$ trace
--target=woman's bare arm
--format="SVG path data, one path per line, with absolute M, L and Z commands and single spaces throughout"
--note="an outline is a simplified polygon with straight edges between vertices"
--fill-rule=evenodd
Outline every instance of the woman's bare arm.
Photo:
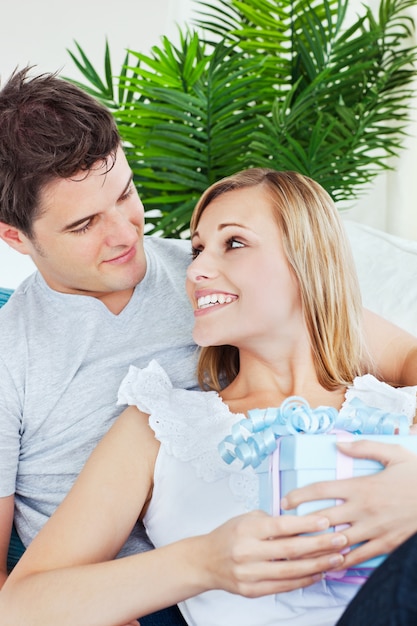
M 364 313 L 364 328 L 367 347 L 376 367 L 376 376 L 381 379 L 395 386 L 417 385 L 417 338 L 402 329 L 365 308 Z
M 335 567 L 344 560 L 338 552 L 347 544 L 344 535 L 328 533 L 305 537 L 296 535 L 326 529 L 329 520 L 318 516 L 273 518 L 261 512 L 254 512 L 233 519 L 207 535 L 190 538 L 148 552 L 113 560 L 140 514 L 151 492 L 154 464 L 159 446 L 147 424 L 146 418 L 134 408 L 128 408 L 95 450 L 70 493 L 29 547 L 0 592 L 0 623 L 6 626 L 29 623 L 33 626 L 119 626 L 163 607 L 210 589 L 222 589 L 252 597 L 294 589 L 311 584 L 325 571 Z
M 319 516 L 300 518 L 289 516 L 274 518 L 258 510 L 233 519 L 209 534 L 183 540 L 148 552 L 111 561 L 79 566 L 73 563 L 67 568 L 45 571 L 40 558 L 31 564 L 31 558 L 9 578 L 0 595 L 0 619 L 4 626 L 29 623 L 33 626 L 74 626 L 119 626 L 156 610 L 210 589 L 223 589 L 232 593 L 252 597 L 283 592 L 309 585 L 321 578 L 321 572 L 335 568 L 343 562 L 343 557 L 337 551 L 343 549 L 344 541 L 335 546 L 333 532 L 307 537 L 294 536 L 303 533 L 324 530 Z M 332 555 L 306 558 L 299 557 L 322 552 L 334 551 Z M 37 545 L 37 550 L 51 548 L 45 538 Z

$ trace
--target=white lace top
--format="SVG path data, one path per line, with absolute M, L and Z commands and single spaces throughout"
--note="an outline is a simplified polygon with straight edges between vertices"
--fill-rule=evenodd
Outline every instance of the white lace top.
M 216 392 L 187 391 L 173 388 L 167 375 L 155 360 L 145 370 L 131 367 L 119 390 L 119 404 L 135 405 L 142 411 L 149 414 L 149 423 L 161 445 L 155 466 L 153 495 L 144 520 L 149 537 L 155 546 L 159 547 L 183 538 L 209 532 L 229 519 L 257 507 L 258 499 L 258 481 L 255 472 L 249 467 L 243 470 L 236 464 L 228 465 L 222 460 L 218 451 L 218 443 L 230 433 L 232 425 L 244 418 L 243 414 L 232 414 Z M 182 603 L 180 607 L 188 624 L 198 626 L 263 626 L 276 625 L 331 626 L 335 623 L 357 590 L 357 586 L 331 581 L 322 581 L 305 589 L 257 599 L 248 599 L 221 591 L 209 591 Z M 383 397 L 383 408 L 390 410 L 386 403 L 393 401 L 398 412 L 403 411 L 412 417 L 415 411 L 415 388 L 408 390 L 396 390 L 368 375 L 356 380 L 354 386 L 349 390 L 342 410 L 347 408 L 352 397 L 358 394 L 365 403 L 371 394 L 374 406 L 375 398 Z

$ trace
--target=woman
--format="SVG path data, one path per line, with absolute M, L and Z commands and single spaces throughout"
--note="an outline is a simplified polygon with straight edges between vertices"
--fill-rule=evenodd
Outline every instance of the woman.
M 358 587 L 324 579 L 322 572 L 343 566 L 343 550 L 348 542 L 346 533 L 316 533 L 329 527 L 329 519 L 324 515 L 271 517 L 257 510 L 257 480 L 254 471 L 227 466 L 220 458 L 218 444 L 250 409 L 279 406 L 288 395 L 302 395 L 312 406 L 325 405 L 340 409 L 354 378 L 371 369 L 362 337 L 362 313 L 358 285 L 340 219 L 327 193 L 315 182 L 298 174 L 252 169 L 219 182 L 202 195 L 191 221 L 193 260 L 188 270 L 187 291 L 195 311 L 194 339 L 202 348 L 198 375 L 206 393 L 175 390 L 156 361 L 143 371 L 131 368 L 119 391 L 119 402 L 134 405 L 126 410 L 96 449 L 70 494 L 29 548 L 0 593 L 0 615 L 3 624 L 117 626 L 165 606 L 178 603 L 188 623 L 200 626 L 294 624 L 325 626 L 335 624 Z M 112 561 L 138 518 L 142 518 L 156 550 Z

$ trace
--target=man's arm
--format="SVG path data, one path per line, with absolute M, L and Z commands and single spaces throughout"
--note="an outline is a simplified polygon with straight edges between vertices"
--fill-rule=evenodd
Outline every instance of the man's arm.
M 364 309 L 364 329 L 367 348 L 376 368 L 376 376 L 381 379 L 395 386 L 417 385 L 417 338 L 395 325 L 372 312 Z
M 14 509 L 14 495 L 6 497 L 0 498 L 0 590 L 3 585 L 7 577 L 7 557 L 13 521 Z

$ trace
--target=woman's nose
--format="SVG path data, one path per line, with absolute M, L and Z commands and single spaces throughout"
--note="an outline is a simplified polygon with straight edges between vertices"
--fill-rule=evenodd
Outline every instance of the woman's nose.
M 192 262 L 189 266 L 187 270 L 187 276 L 189 280 L 195 283 L 203 280 L 212 278 L 216 275 L 217 271 L 214 264 L 210 259 L 208 254 L 204 253 L 200 253 Z

